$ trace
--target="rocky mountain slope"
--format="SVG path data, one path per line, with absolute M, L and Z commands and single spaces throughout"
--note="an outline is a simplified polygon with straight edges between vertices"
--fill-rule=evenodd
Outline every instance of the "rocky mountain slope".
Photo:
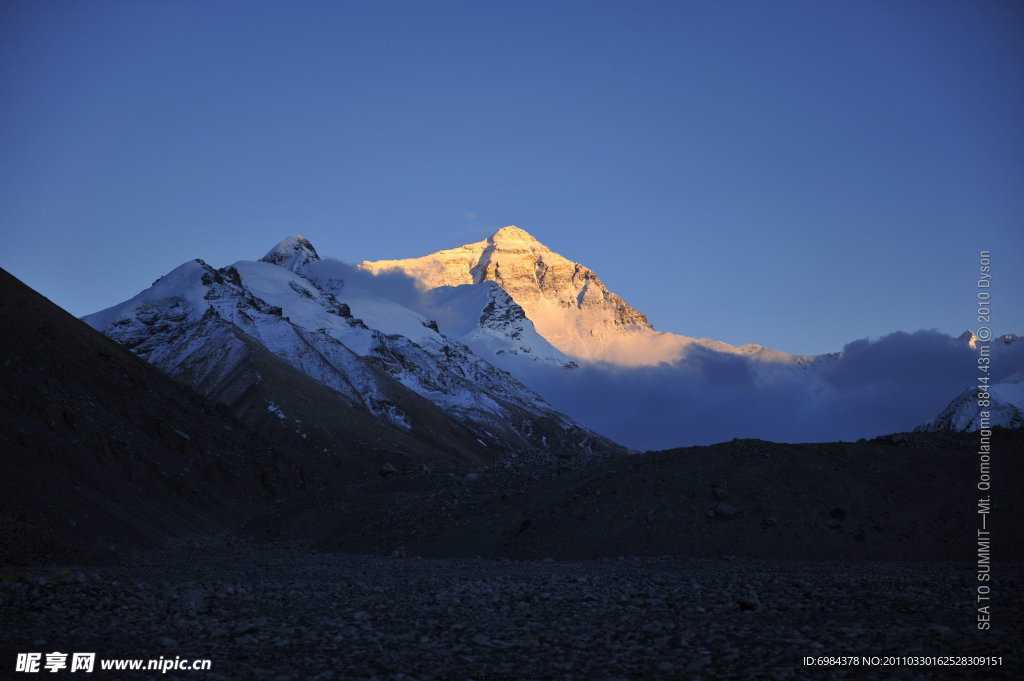
M 201 532 L 223 532 L 235 527 L 261 506 L 309 484 L 335 465 L 295 435 L 265 438 L 248 429 L 228 413 L 43 298 L 10 275 L 0 269 L 0 356 L 3 360 L 4 387 L 0 394 L 0 549 L 5 563 L 68 559 L 90 562 L 117 560 L 127 548 L 161 544 L 167 538 Z
M 707 447 L 693 447 L 608 458 L 591 464 L 520 471 L 494 467 L 464 480 L 411 474 L 391 479 L 370 479 L 349 488 L 344 499 L 325 499 L 316 490 L 295 497 L 249 527 L 257 537 L 268 527 L 284 527 L 288 535 L 312 539 L 321 547 L 355 553 L 420 555 L 425 557 L 484 556 L 517 559 L 588 559 L 634 555 L 818 560 L 956 560 L 972 554 L 977 490 L 961 481 L 977 477 L 976 435 L 945 433 L 898 434 L 856 443 L 780 444 L 757 440 L 737 440 Z M 991 495 L 999 507 L 992 512 L 1006 528 L 1024 519 L 1024 505 L 1012 489 L 1024 473 L 1024 459 L 1014 454 L 1024 446 L 1024 430 L 998 430 L 992 467 L 1001 471 Z M 1024 541 L 1008 534 L 1000 542 L 1002 560 L 1024 559 Z

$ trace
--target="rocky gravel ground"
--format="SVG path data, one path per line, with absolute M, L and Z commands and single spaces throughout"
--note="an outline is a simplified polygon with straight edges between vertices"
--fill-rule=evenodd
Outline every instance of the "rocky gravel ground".
M 612 558 L 586 561 L 389 558 L 310 552 L 299 547 L 212 546 L 192 543 L 159 552 L 136 555 L 128 565 L 117 567 L 54 567 L 6 572 L 0 586 L 3 678 L 30 678 L 13 672 L 15 652 L 96 652 L 99 658 L 210 658 L 211 671 L 97 672 L 85 678 L 476 680 L 507 681 L 531 679 L 924 679 L 1021 678 L 1023 566 L 996 566 L 994 630 L 980 633 L 975 627 L 973 576 L 968 566 L 933 563 L 849 563 L 670 558 Z M 1002 668 L 804 668 L 803 656 L 1002 655 Z M 79 677 L 66 671 L 45 678 Z

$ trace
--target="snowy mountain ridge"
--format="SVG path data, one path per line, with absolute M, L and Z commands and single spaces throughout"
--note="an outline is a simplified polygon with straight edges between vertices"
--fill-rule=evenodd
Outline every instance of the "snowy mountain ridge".
M 983 410 L 989 412 L 988 427 L 1024 428 L 1024 381 L 1019 380 L 996 383 L 988 387 L 990 406 L 983 407 L 979 405 L 978 388 L 970 388 L 951 401 L 949 405 L 932 420 L 914 429 L 919 432 L 954 431 L 959 432 L 977 431 L 982 428 L 981 414 Z
M 521 360 L 531 360 L 540 364 L 565 368 L 577 368 L 577 363 L 549 343 L 537 330 L 522 308 L 496 282 L 486 281 L 476 285 L 444 286 L 431 289 L 424 293 L 423 303 L 430 308 L 440 311 L 460 310 L 466 312 L 464 319 L 452 320 L 450 315 L 442 328 L 445 334 L 457 338 L 471 347 L 481 356 L 507 368 L 509 363 L 502 361 L 511 356 Z
M 304 236 L 286 237 L 258 261 L 240 261 L 218 270 L 199 260 L 183 264 L 128 301 L 83 319 L 213 400 L 229 405 L 237 416 L 296 422 L 296 433 L 308 428 L 298 423 L 314 405 L 306 395 L 319 395 L 321 432 L 346 432 L 372 449 L 409 450 L 411 438 L 429 449 L 453 452 L 456 458 L 559 457 L 578 459 L 617 449 L 615 444 L 579 425 L 573 418 L 599 429 L 617 423 L 616 437 L 626 440 L 635 426 L 675 409 L 696 420 L 712 394 L 725 424 L 780 410 L 748 433 L 806 420 L 853 394 L 853 402 L 871 394 L 858 367 L 878 356 L 873 341 L 856 341 L 847 352 L 813 356 L 792 355 L 756 345 L 736 346 L 654 330 L 645 316 L 609 290 L 592 271 L 553 252 L 522 229 L 506 226 L 485 240 L 419 258 L 371 262 L 355 266 L 321 256 Z M 977 348 L 977 339 L 969 333 L 957 338 L 901 335 L 893 343 Z M 1018 337 L 1006 334 L 997 344 L 1016 352 Z M 354 410 L 391 431 L 378 430 L 347 410 Z M 941 405 L 935 404 L 909 422 L 909 428 Z M 955 415 L 942 421 L 957 425 L 971 416 Z
M 259 261 L 241 261 L 217 270 L 199 259 L 183 264 L 128 301 L 84 318 L 87 323 L 130 348 L 133 352 L 208 395 L 229 402 L 254 384 L 237 378 L 245 374 L 252 341 L 346 399 L 349 403 L 402 430 L 416 430 L 419 398 L 437 406 L 485 447 L 498 452 L 543 455 L 547 449 L 568 457 L 587 456 L 614 446 L 551 408 L 542 398 L 508 373 L 481 359 L 467 346 L 440 333 L 430 319 L 396 303 L 331 277 L 330 263 L 322 262 L 307 239 L 289 236 Z

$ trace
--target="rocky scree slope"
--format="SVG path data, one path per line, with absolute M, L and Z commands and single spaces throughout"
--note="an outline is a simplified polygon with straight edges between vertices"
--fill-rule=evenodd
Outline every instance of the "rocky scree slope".
M 721 444 L 611 457 L 585 465 L 522 470 L 497 467 L 464 477 L 404 475 L 352 485 L 345 498 L 328 499 L 316 491 L 297 496 L 252 524 L 248 530 L 259 537 L 270 528 L 314 541 L 323 549 L 359 553 L 432 557 L 477 556 L 523 559 L 584 559 L 637 555 L 809 560 L 965 560 L 975 554 L 977 490 L 965 481 L 978 479 L 977 436 L 957 433 L 906 433 L 852 443 L 779 444 L 758 440 L 737 440 Z M 997 429 L 991 468 L 1001 471 L 992 492 L 994 516 L 1004 528 L 1024 521 L 1024 506 L 1013 487 L 1024 475 L 1024 431 Z M 1000 540 L 1001 560 L 1024 560 L 1024 540 L 1010 533 Z

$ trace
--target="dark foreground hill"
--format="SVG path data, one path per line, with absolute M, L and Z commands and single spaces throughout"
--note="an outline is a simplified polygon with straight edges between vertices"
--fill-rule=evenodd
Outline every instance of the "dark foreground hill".
M 345 497 L 299 496 L 253 525 L 257 532 L 315 539 L 322 548 L 354 552 L 435 556 L 488 556 L 572 559 L 643 555 L 794 559 L 971 561 L 976 549 L 978 478 L 977 434 L 916 434 L 885 437 L 856 443 L 785 444 L 748 440 L 611 458 L 585 467 L 519 471 L 495 467 L 461 479 L 431 480 L 412 474 L 354 485 Z M 1014 530 L 1024 519 L 1024 505 L 1018 491 L 1024 478 L 1024 431 L 995 430 L 993 440 L 990 527 L 994 528 L 993 551 L 1002 560 L 1024 560 L 1024 536 Z
M 115 560 L 128 549 L 159 545 L 169 537 L 225 531 L 235 527 L 261 506 L 307 483 L 310 473 L 321 464 L 299 443 L 287 452 L 269 440 L 249 431 L 228 414 L 43 298 L 0 269 L 0 360 L 3 364 L 3 388 L 0 399 L 0 563 L 73 559 L 87 562 Z

